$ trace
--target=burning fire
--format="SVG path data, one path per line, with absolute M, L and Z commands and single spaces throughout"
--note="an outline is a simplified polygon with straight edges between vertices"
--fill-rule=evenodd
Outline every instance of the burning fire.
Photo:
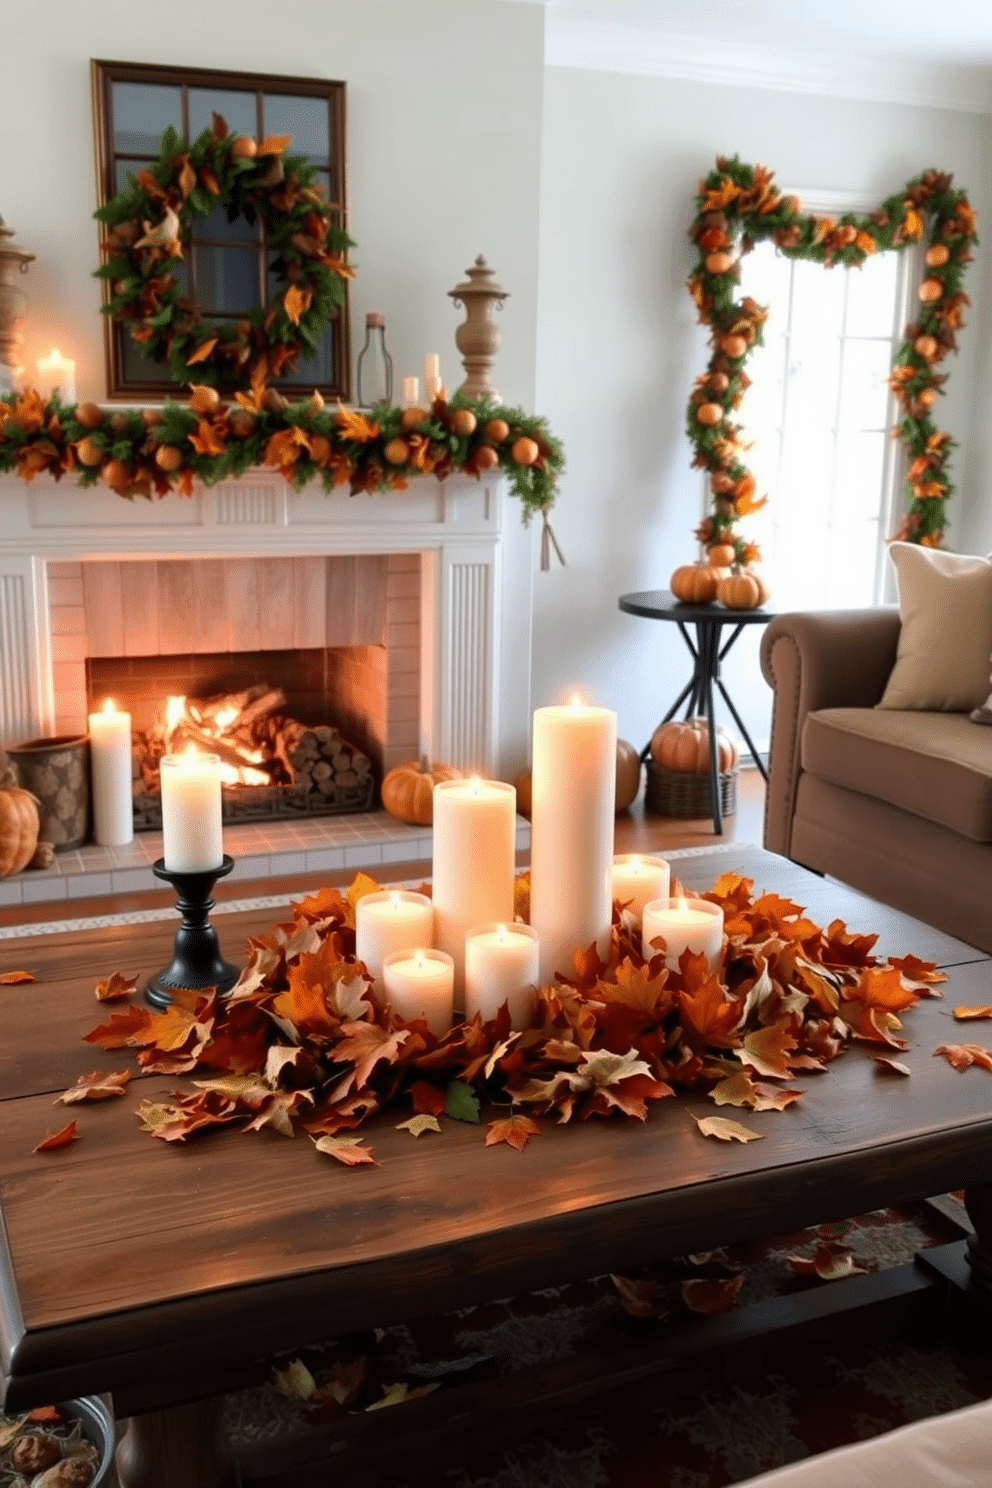
M 195 702 L 184 696 L 169 696 L 165 709 L 165 752 L 177 753 L 192 743 L 221 756 L 221 782 L 230 785 L 270 785 L 272 780 L 271 771 L 253 768 L 252 762 L 264 762 L 267 756 L 261 748 L 252 748 L 228 732 L 241 716 L 239 710 L 232 706 L 221 709 L 212 715 L 200 709 Z

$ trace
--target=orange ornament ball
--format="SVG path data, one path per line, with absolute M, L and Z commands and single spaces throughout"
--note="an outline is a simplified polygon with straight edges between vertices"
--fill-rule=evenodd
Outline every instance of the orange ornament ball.
M 408 407 L 403 412 L 401 419 L 401 428 L 406 432 L 411 432 L 423 421 L 429 417 L 428 411 L 418 407 Z
M 483 432 L 486 438 L 495 444 L 501 443 L 509 436 L 510 430 L 509 425 L 504 419 L 494 418 L 487 421 L 483 428 Z
M 733 359 L 740 359 L 746 355 L 748 348 L 748 340 L 742 335 L 733 334 L 722 337 L 721 348 L 727 356 Z
M 131 475 L 127 465 L 117 459 L 110 459 L 101 467 L 101 476 L 104 482 L 112 489 L 119 491 L 128 487 L 131 480 Z
M 384 448 L 384 456 L 388 463 L 399 466 L 405 464 L 409 458 L 409 447 L 406 441 L 400 438 L 393 438 L 387 442 Z
M 925 259 L 926 264 L 931 267 L 940 267 L 947 263 L 950 257 L 950 249 L 944 244 L 934 244 L 926 250 Z
M 480 445 L 475 451 L 473 457 L 475 468 L 479 470 L 494 468 L 499 462 L 499 456 L 496 450 L 490 445 Z
M 696 416 L 699 423 L 708 427 L 712 427 L 720 423 L 724 415 L 724 409 L 719 403 L 711 402 L 702 403 L 697 409 Z
M 451 416 L 451 426 L 454 433 L 460 436 L 469 436 L 474 432 L 477 426 L 476 416 L 470 409 L 455 409 Z
M 181 449 L 168 444 L 160 444 L 155 452 L 155 463 L 162 471 L 169 472 L 177 470 L 183 464 L 183 455 Z
M 943 286 L 940 281 L 934 278 L 928 278 L 919 285 L 918 296 L 922 303 L 934 303 L 943 296 Z
M 729 271 L 733 266 L 734 260 L 732 255 L 724 251 L 717 251 L 707 255 L 704 261 L 707 272 L 714 274 L 723 274 Z
M 105 416 L 103 410 L 93 402 L 85 402 L 78 405 L 75 412 L 76 421 L 84 428 L 88 430 L 95 430 L 101 426 Z
M 914 343 L 914 348 L 920 356 L 924 357 L 928 361 L 934 358 L 939 348 L 939 344 L 935 338 L 928 334 L 918 336 Z
M 234 141 L 231 150 L 232 157 L 236 159 L 251 159 L 257 156 L 257 143 L 252 137 L 237 136 Z
M 94 467 L 100 464 L 104 460 L 106 452 L 88 435 L 76 443 L 75 448 L 77 457 L 82 465 L 89 467 Z
M 512 459 L 518 464 L 526 466 L 532 466 L 539 457 L 540 452 L 539 447 L 534 440 L 526 436 L 521 436 L 515 440 L 511 448 Z

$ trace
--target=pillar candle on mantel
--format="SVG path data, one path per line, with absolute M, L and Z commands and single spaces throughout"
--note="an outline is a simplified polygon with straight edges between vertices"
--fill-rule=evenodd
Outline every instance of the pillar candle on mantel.
M 132 721 L 129 713 L 117 710 L 111 698 L 104 701 L 102 710 L 88 716 L 95 843 L 104 846 L 122 846 L 133 840 L 132 756 Z
M 179 755 L 165 755 L 160 762 L 164 865 L 167 871 L 189 873 L 210 871 L 221 867 L 223 862 L 221 779 L 219 756 L 199 752 L 191 747 Z
M 420 381 L 418 376 L 405 376 L 403 386 L 403 398 L 404 406 L 408 408 L 417 406 L 419 398 L 419 389 Z
M 594 941 L 603 957 L 608 951 L 612 919 L 612 869 L 615 816 L 617 713 L 577 701 L 570 704 L 536 709 L 533 718 L 530 923 L 539 932 L 541 983 L 553 981 L 556 972 L 571 973 L 575 950 L 585 950 Z
M 50 396 L 54 392 L 58 392 L 62 403 L 66 406 L 76 403 L 75 371 L 75 362 L 63 356 L 54 347 L 47 356 L 39 358 L 36 364 L 40 391 Z
M 501 782 L 472 779 L 440 782 L 433 791 L 433 894 L 435 945 L 450 954 L 454 959 L 456 995 L 461 993 L 464 984 L 465 938 L 470 927 L 489 922 L 512 922 L 514 909 L 516 794 L 514 786 Z

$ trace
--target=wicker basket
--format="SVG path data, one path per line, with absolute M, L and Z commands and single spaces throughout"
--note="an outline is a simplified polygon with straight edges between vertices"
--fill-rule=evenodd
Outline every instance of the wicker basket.
M 647 779 L 644 805 L 650 811 L 666 817 L 682 819 L 711 817 L 713 813 L 712 793 L 709 773 L 694 773 L 673 771 L 660 767 L 649 758 L 646 763 Z M 723 815 L 729 815 L 735 812 L 738 769 L 736 763 L 733 768 L 720 774 L 720 806 Z

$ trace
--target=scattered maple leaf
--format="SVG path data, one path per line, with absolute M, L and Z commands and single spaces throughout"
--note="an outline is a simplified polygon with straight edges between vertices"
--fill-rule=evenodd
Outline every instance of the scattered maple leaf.
M 454 1080 L 447 1086 L 444 1113 L 456 1120 L 474 1124 L 480 1124 L 480 1103 L 472 1088 L 462 1080 Z
M 79 1076 L 74 1086 L 62 1093 L 54 1103 L 70 1104 L 91 1101 L 95 1101 L 124 1096 L 132 1077 L 130 1070 L 110 1072 L 95 1071 L 89 1074 Z
M 375 1066 L 380 1062 L 395 1063 L 399 1056 L 401 1046 L 411 1036 L 407 1030 L 391 1032 L 371 1023 L 348 1022 L 341 1025 L 342 1036 L 334 1048 L 335 1061 L 352 1063 L 354 1068 L 335 1089 L 335 1096 L 345 1095 L 353 1086 L 361 1087 L 366 1084 Z
M 515 1114 L 507 1118 L 495 1120 L 488 1125 L 485 1141 L 487 1146 L 504 1143 L 521 1152 L 532 1137 L 539 1134 L 540 1129 L 537 1123 L 525 1115 Z
M 736 1075 L 726 1078 L 713 1088 L 709 1095 L 717 1105 L 730 1104 L 737 1106 L 747 1106 L 757 1111 L 772 1110 L 782 1110 L 801 1097 L 803 1091 L 796 1089 L 788 1089 L 753 1081 L 747 1071 L 741 1071 Z
M 124 999 L 137 990 L 138 977 L 126 977 L 123 973 L 114 972 L 111 976 L 100 981 L 96 984 L 95 995 L 98 1001 L 107 1002 Z
M 341 1137 L 329 1135 L 314 1139 L 317 1150 L 333 1157 L 343 1164 L 350 1166 L 366 1164 L 377 1165 L 370 1149 L 361 1145 L 363 1139 L 358 1137 Z
M 924 961 L 914 955 L 910 954 L 903 957 L 888 957 L 889 965 L 900 971 L 910 984 L 928 989 L 928 995 L 941 998 L 942 994 L 933 990 L 934 986 L 947 980 L 947 974 L 938 969 L 935 963 Z
M 953 1008 L 953 1018 L 958 1021 L 971 1021 L 992 1018 L 992 1005 L 986 1006 L 969 1006 L 964 1005 Z
M 396 1130 L 407 1130 L 415 1137 L 419 1137 L 425 1132 L 441 1132 L 441 1126 L 436 1116 L 426 1113 L 422 1113 L 412 1117 L 405 1121 L 397 1124 Z
M 702 1118 L 694 1117 L 700 1132 L 705 1136 L 711 1136 L 724 1141 L 736 1140 L 744 1143 L 756 1140 L 762 1139 L 762 1134 L 750 1130 L 738 1123 L 722 1117 L 708 1117 Z
M 317 1392 L 317 1383 L 307 1366 L 299 1359 L 293 1359 L 285 1369 L 273 1369 L 272 1378 L 272 1385 L 278 1392 L 291 1398 L 307 1401 Z
M 857 1264 L 851 1252 L 844 1246 L 829 1241 L 818 1245 L 812 1258 L 795 1255 L 786 1256 L 787 1262 L 796 1275 L 815 1275 L 825 1281 L 835 1281 L 859 1274 L 867 1274 L 867 1268 Z
M 634 1317 L 666 1317 L 668 1312 L 657 1304 L 659 1289 L 657 1282 L 646 1279 L 634 1279 L 611 1273 L 610 1279 L 618 1291 L 624 1310 Z
M 444 1112 L 446 1103 L 446 1095 L 444 1091 L 426 1081 L 416 1081 L 410 1086 L 409 1093 L 412 1099 L 415 1113 L 437 1116 Z
M 728 1278 L 690 1279 L 682 1282 L 681 1291 L 683 1302 L 690 1311 L 705 1315 L 716 1315 L 728 1312 L 735 1306 L 746 1277 L 743 1272 Z
M 54 1134 L 47 1134 L 33 1150 L 37 1153 L 57 1151 L 62 1149 L 81 1139 L 81 1135 L 78 1131 L 77 1124 L 75 1119 Z
M 118 1049 L 127 1046 L 143 1045 L 147 1042 L 153 1014 L 147 1009 L 139 1006 L 130 1006 L 125 1012 L 111 1014 L 109 1023 L 100 1026 L 85 1035 L 85 1042 L 96 1044 L 108 1050 Z
M 176 1119 L 179 1114 L 179 1110 L 177 1106 L 161 1102 L 146 1100 L 140 1103 L 135 1112 L 142 1130 L 156 1134 L 158 1130 Z
M 797 1043 L 790 1021 L 785 1021 L 760 1029 L 746 1035 L 737 1054 L 741 1062 L 751 1066 L 758 1074 L 773 1078 L 788 1078 L 791 1072 L 790 1053 L 796 1049 Z
M 896 1060 L 886 1056 L 877 1055 L 872 1058 L 880 1073 L 895 1074 L 902 1077 L 911 1076 L 911 1071 L 908 1066 Z
M 23 983 L 32 983 L 37 981 L 34 973 L 26 970 L 16 970 L 14 971 L 0 973 L 0 985 L 11 985 Z
M 945 1057 L 955 1070 L 961 1072 L 973 1065 L 977 1065 L 992 1072 L 992 1050 L 975 1044 L 958 1044 L 956 1045 L 940 1045 L 934 1052 Z
M 435 1382 L 422 1386 L 411 1388 L 407 1382 L 400 1382 L 390 1385 L 383 1384 L 383 1397 L 366 1407 L 366 1413 L 389 1407 L 432 1393 L 440 1388 L 440 1382 Z
M 337 1361 L 327 1370 L 322 1370 L 318 1387 L 311 1400 L 313 1406 L 326 1405 L 329 1401 L 343 1408 L 355 1401 L 368 1377 L 368 1359 L 363 1356 L 348 1362 Z M 308 1411 L 308 1420 L 312 1418 Z

